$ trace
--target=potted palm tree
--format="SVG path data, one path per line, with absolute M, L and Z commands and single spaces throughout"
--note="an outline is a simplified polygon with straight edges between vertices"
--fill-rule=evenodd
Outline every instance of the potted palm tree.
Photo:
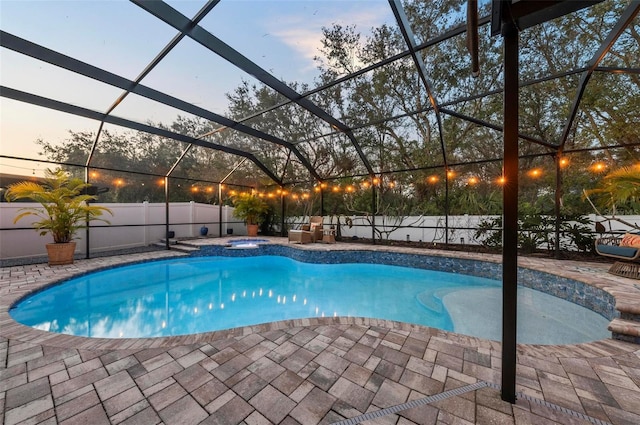
M 46 169 L 45 174 L 45 179 L 42 184 L 30 181 L 24 181 L 13 184 L 8 187 L 5 195 L 6 201 L 29 200 L 39 203 L 42 207 L 26 207 L 20 209 L 20 213 L 14 218 L 14 223 L 27 216 L 35 216 L 38 220 L 31 225 L 42 235 L 51 234 L 55 243 L 46 244 L 50 265 L 72 264 L 76 245 L 73 239 L 77 230 L 86 227 L 91 220 L 108 221 L 98 218 L 105 212 L 112 213 L 108 208 L 88 204 L 97 197 L 87 194 L 87 189 L 90 185 L 77 178 L 69 177 L 63 169 L 52 170 Z
M 257 196 L 250 194 L 245 193 L 235 196 L 233 200 L 234 210 L 234 216 L 243 221 L 247 224 L 247 228 L 248 236 L 257 236 L 258 230 L 258 226 L 265 220 L 265 216 L 268 211 L 268 206 L 266 202 Z

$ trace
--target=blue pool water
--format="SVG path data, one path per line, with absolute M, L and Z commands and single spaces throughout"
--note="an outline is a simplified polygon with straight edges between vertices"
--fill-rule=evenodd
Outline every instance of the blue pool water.
M 15 305 L 9 312 L 16 321 L 42 330 L 82 336 L 120 338 L 170 336 L 205 332 L 295 318 L 339 316 L 378 318 L 419 324 L 491 339 L 501 339 L 501 291 L 499 282 L 479 277 L 394 266 L 370 264 L 309 264 L 278 256 L 257 256 L 248 258 L 220 257 L 200 257 L 151 262 L 111 269 L 82 276 L 34 294 Z M 583 342 L 606 338 L 608 320 L 585 308 L 531 289 L 519 288 L 519 342 L 550 344 Z

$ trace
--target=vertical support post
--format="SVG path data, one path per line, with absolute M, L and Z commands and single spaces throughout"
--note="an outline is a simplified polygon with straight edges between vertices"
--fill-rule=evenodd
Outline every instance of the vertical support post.
M 150 221 L 149 201 L 145 200 L 144 202 L 143 200 L 143 211 L 144 235 L 144 245 L 146 246 L 150 244 L 150 236 L 149 227 L 151 220 Z
M 218 194 L 219 214 L 219 237 L 222 238 L 223 236 L 223 231 L 222 214 L 223 210 L 222 203 L 222 183 L 218 183 Z
M 285 200 L 284 189 L 281 195 L 281 220 L 280 225 L 281 229 L 280 236 L 283 237 L 285 236 L 285 208 L 286 210 Z
M 504 23 L 503 30 L 504 52 L 504 163 L 504 175 L 506 180 L 503 191 L 503 270 L 502 365 L 502 400 L 512 403 L 516 402 L 515 389 L 516 374 L 517 312 L 517 290 L 518 206 L 518 170 L 519 166 L 518 149 L 518 129 L 519 117 L 518 113 L 519 99 L 519 59 L 518 30 L 513 23 Z
M 449 216 L 450 212 L 449 205 L 449 168 L 445 166 L 445 246 L 449 245 Z
M 555 258 L 560 260 L 560 234 L 561 220 L 560 216 L 561 212 L 562 184 L 562 180 L 561 165 L 560 163 L 562 154 L 561 155 L 562 150 L 560 149 L 555 157 L 556 176 L 555 199 L 555 242 L 554 246 L 555 252 Z
M 375 184 L 376 179 L 374 175 L 372 175 L 371 178 L 372 200 L 372 206 L 371 210 L 372 214 L 371 226 L 372 236 L 372 242 L 375 246 L 376 242 L 375 227 L 376 226 L 375 222 L 376 212 L 377 199 L 376 198 L 377 193 L 376 192 L 376 182 Z
M 165 175 L 164 180 L 165 204 L 165 246 L 168 251 L 170 249 L 169 236 L 169 177 Z
M 320 214 L 323 218 L 325 214 L 324 203 L 324 186 L 323 188 L 324 183 L 320 183 Z
M 85 254 L 85 258 L 88 259 L 90 258 L 90 230 L 89 228 L 90 224 L 88 218 L 89 218 L 87 214 L 87 216 L 86 226 L 85 233 L 85 247 L 86 251 Z M 89 170 L 88 166 L 84 166 L 84 181 L 87 185 L 88 184 L 90 183 L 89 178 Z

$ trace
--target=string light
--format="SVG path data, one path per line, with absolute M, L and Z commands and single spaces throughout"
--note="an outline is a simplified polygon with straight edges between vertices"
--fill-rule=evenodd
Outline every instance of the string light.
M 528 173 L 529 176 L 533 178 L 537 178 L 541 176 L 542 174 L 542 170 L 538 168 L 533 168 L 535 169 L 531 169 Z
M 560 168 L 564 168 L 568 166 L 569 164 L 569 160 L 565 157 L 563 157 L 559 159 L 559 164 Z
M 605 163 L 601 162 L 596 162 L 591 166 L 591 170 L 596 173 L 601 173 L 605 171 L 607 167 L 607 166 Z
M 314 186 L 313 191 L 320 192 L 322 185 L 327 188 L 333 193 L 337 194 L 341 192 L 351 194 L 356 192 L 360 189 L 365 189 L 369 188 L 374 184 L 379 184 L 383 183 L 382 177 L 374 177 L 369 180 L 364 180 L 359 183 L 342 185 L 325 183 Z M 297 201 L 305 201 L 311 199 L 311 194 L 309 190 L 289 191 L 282 189 L 274 189 L 271 193 L 266 193 L 256 192 L 256 196 L 265 197 L 271 199 L 282 196 Z M 465 179 L 467 186 L 474 186 L 482 183 L 482 179 L 477 176 L 471 176 Z M 544 171 L 540 168 L 533 168 L 526 173 L 532 178 L 538 178 L 544 175 Z M 431 184 L 435 184 L 442 180 L 440 176 L 434 174 L 426 177 L 426 183 Z M 506 180 L 504 176 L 498 176 L 493 182 L 501 186 L 505 184 Z M 398 186 L 397 181 L 391 181 L 385 184 L 390 188 L 394 188 Z M 450 178 L 457 175 L 454 171 L 448 169 L 447 174 Z M 568 162 L 561 159 L 558 164 L 567 164 Z M 230 191 L 231 195 L 235 194 L 235 191 Z M 639 163 L 632 166 L 640 167 Z
M 455 177 L 455 174 L 453 170 L 448 170 L 446 174 L 449 179 L 451 179 Z

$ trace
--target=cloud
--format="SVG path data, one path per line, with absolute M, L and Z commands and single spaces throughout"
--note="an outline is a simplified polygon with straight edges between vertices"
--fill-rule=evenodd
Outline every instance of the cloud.
M 372 27 L 378 26 L 393 19 L 388 3 L 376 1 L 359 1 L 357 2 L 335 2 L 323 3 L 331 6 L 326 10 L 316 10 L 309 14 L 283 16 L 270 24 L 269 34 L 277 38 L 284 44 L 295 51 L 306 61 L 312 63 L 314 57 L 320 55 L 322 32 L 322 27 L 330 27 L 336 23 L 343 26 L 355 25 L 357 30 L 364 36 L 369 34 Z

